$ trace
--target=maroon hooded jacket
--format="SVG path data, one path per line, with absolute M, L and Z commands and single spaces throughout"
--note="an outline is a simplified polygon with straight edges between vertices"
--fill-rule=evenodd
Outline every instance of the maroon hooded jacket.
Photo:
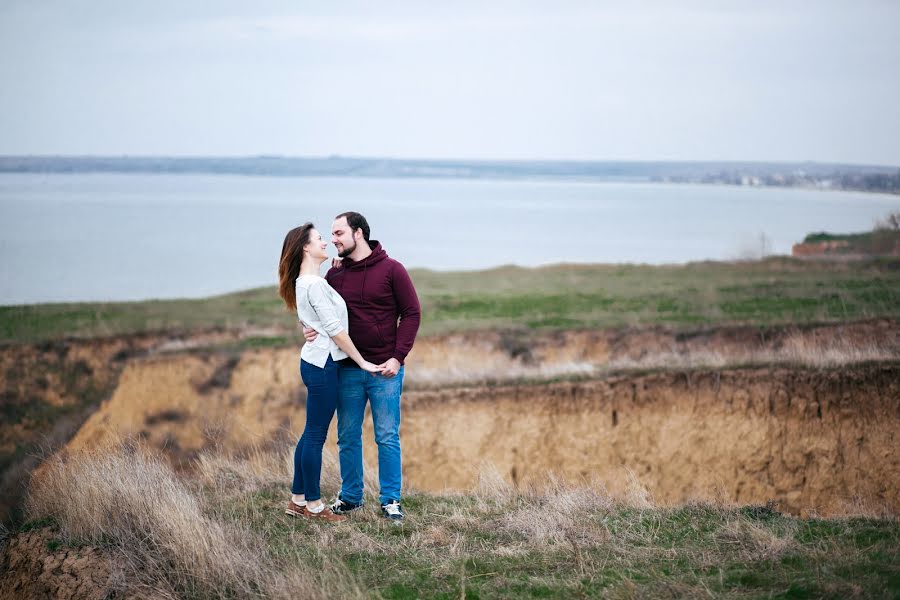
M 390 258 L 378 241 L 372 240 L 368 243 L 373 251 L 367 258 L 357 262 L 345 257 L 340 268 L 331 268 L 326 275 L 326 280 L 342 297 L 347 304 L 350 337 L 363 357 L 372 363 L 380 364 L 394 357 L 403 364 L 413 345 L 420 323 L 420 304 L 412 282 L 406 270 L 400 262 Z

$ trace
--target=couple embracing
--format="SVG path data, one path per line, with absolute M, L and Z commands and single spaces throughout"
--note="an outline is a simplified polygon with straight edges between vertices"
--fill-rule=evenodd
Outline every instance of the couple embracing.
M 332 240 L 342 261 L 334 264 L 323 279 L 319 274 L 321 264 L 328 259 L 327 244 L 311 222 L 287 232 L 279 264 L 280 294 L 289 309 L 297 312 L 307 341 L 301 352 L 300 374 L 307 391 L 305 428 L 295 450 L 292 495 L 285 513 L 332 522 L 343 521 L 348 513 L 363 506 L 362 424 L 367 401 L 370 405 L 377 447 L 381 510 L 385 518 L 402 522 L 401 491 L 400 403 L 405 359 L 413 345 L 420 321 L 420 306 L 412 281 L 402 264 L 388 256 L 378 241 L 369 239 L 370 229 L 366 219 L 356 211 L 339 214 L 332 223 Z M 338 442 L 342 487 L 336 500 L 329 507 L 322 501 L 319 485 L 323 447 L 330 423 L 336 411 L 338 420 Z

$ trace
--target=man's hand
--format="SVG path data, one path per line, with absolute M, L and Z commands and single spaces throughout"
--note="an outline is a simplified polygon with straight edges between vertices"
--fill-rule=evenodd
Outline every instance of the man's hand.
M 315 329 L 303 326 L 303 332 L 304 336 L 307 342 L 312 342 L 319 336 Z
M 397 375 L 402 365 L 397 359 L 392 358 L 378 366 L 382 368 L 381 375 L 388 378 L 391 378 Z

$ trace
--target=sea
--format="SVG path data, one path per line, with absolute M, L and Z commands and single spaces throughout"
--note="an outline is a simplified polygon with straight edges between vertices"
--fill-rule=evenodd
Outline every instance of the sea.
M 827 190 L 564 180 L 425 178 L 306 177 L 179 174 L 0 174 L 0 305 L 85 301 L 116 301 L 204 297 L 276 283 L 279 256 L 285 234 L 291 228 L 311 220 L 328 240 L 334 215 L 351 209 L 366 215 L 371 227 L 371 238 L 380 241 L 388 253 L 411 269 L 478 270 L 504 265 L 536 266 L 564 263 L 634 263 L 665 264 L 707 260 L 753 259 L 768 254 L 786 254 L 811 231 L 853 232 L 870 230 L 878 219 L 900 208 L 899 196 Z

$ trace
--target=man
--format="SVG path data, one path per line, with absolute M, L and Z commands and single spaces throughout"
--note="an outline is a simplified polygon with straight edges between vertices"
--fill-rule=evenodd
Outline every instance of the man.
M 346 212 L 337 216 L 332 226 L 332 240 L 343 263 L 327 271 L 326 280 L 344 299 L 348 307 L 350 336 L 364 358 L 384 368 L 380 376 L 364 371 L 351 361 L 340 361 L 340 388 L 337 406 L 339 455 L 342 481 L 340 494 L 331 508 L 335 514 L 347 514 L 363 505 L 362 425 L 366 403 L 370 403 L 378 455 L 381 509 L 384 517 L 401 522 L 405 516 L 401 506 L 401 450 L 399 436 L 401 395 L 405 359 L 413 345 L 420 322 L 420 305 L 410 277 L 401 263 L 389 257 L 378 241 L 369 239 L 370 231 L 366 218 L 355 212 Z M 304 328 L 304 335 L 309 342 L 316 338 L 316 331 Z

